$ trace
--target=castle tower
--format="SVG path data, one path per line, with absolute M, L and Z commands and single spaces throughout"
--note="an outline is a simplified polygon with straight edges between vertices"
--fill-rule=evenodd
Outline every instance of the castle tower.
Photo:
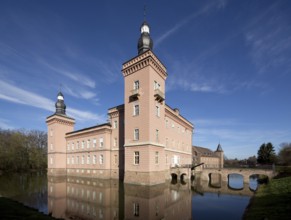
M 71 118 L 66 115 L 66 106 L 64 102 L 64 98 L 63 93 L 59 92 L 57 97 L 57 101 L 55 105 L 56 109 L 55 113 L 47 118 L 46 121 L 48 129 L 48 174 L 57 175 L 66 175 L 66 141 L 65 137 L 66 133 L 73 131 L 74 129 L 75 119 Z
M 224 166 L 224 153 L 220 144 L 221 143 L 219 143 L 215 152 L 215 153 L 219 158 L 219 168 L 223 168 Z
M 153 42 L 150 36 L 150 29 L 148 23 L 144 22 L 141 26 L 141 35 L 138 41 L 138 55 L 123 64 L 122 72 L 124 77 L 124 83 L 125 127 L 125 141 L 124 145 L 125 153 L 125 182 L 150 185 L 161 183 L 165 181 L 165 150 L 164 141 L 165 137 L 164 130 L 165 106 L 165 82 L 167 75 L 165 66 L 163 65 L 152 51 L 153 46 Z

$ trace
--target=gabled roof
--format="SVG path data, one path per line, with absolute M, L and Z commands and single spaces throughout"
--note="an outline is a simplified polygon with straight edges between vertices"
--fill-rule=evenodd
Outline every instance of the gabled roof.
M 217 157 L 216 156 L 213 151 L 207 148 L 196 146 L 191 146 L 195 149 L 194 150 L 198 151 L 196 152 L 200 154 L 203 156 L 210 156 L 215 157 L 213 156 Z

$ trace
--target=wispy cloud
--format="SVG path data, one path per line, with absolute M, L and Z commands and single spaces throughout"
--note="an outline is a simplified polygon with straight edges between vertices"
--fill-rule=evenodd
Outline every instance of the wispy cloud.
M 210 148 L 214 150 L 218 143 L 220 142 L 223 148 L 225 155 L 231 158 L 240 158 L 242 159 L 257 154 L 257 151 L 260 145 L 265 142 L 272 142 L 277 148 L 281 142 L 290 141 L 290 131 L 286 130 L 281 130 L 263 129 L 258 127 L 254 124 L 240 121 L 235 119 L 229 118 L 231 119 L 196 119 L 191 121 L 195 124 L 195 130 L 193 140 L 194 145 L 196 145 Z
M 250 53 L 251 57 L 257 68 L 260 73 L 265 73 L 275 68 L 278 70 L 278 68 L 282 68 L 280 72 L 291 72 L 291 59 L 290 55 L 291 51 L 291 27 L 289 22 L 289 18 L 283 13 L 279 13 L 278 7 L 283 7 L 279 4 L 274 4 L 266 10 L 261 14 L 257 16 L 245 30 L 245 38 L 246 42 L 250 49 Z
M 0 118 L 0 128 L 3 129 L 14 129 L 14 127 L 10 125 L 8 120 Z
M 10 84 L 4 81 L 0 80 L 0 99 L 19 104 L 22 104 L 38 108 L 44 109 L 49 111 L 54 112 L 54 107 L 55 103 L 51 100 L 44 97 L 23 89 L 22 89 L 15 85 Z M 105 121 L 106 120 L 106 116 L 102 115 L 100 115 L 86 111 L 76 109 L 72 108 L 68 108 L 67 111 L 69 115 L 79 120 L 83 121 L 92 120 L 96 120 L 96 123 L 101 123 Z
M 82 74 L 72 71 L 64 69 L 61 67 L 55 66 L 43 61 L 44 66 L 45 65 L 52 70 L 67 77 L 72 80 L 86 86 L 91 88 L 95 88 L 95 81 L 84 74 Z
M 67 94 L 74 97 L 84 99 L 88 99 L 86 100 L 92 99 L 96 100 L 97 99 L 96 97 L 96 93 L 86 90 L 83 89 L 79 87 L 75 88 L 77 87 L 72 88 L 72 87 L 65 84 L 62 84 L 62 89 L 61 87 L 62 91 L 63 91 Z
M 209 3 L 203 6 L 201 9 L 186 17 L 182 20 L 177 23 L 172 27 L 160 36 L 155 40 L 155 45 L 156 47 L 160 44 L 166 39 L 177 32 L 180 29 L 187 24 L 192 20 L 197 17 L 211 12 L 211 11 L 216 9 L 216 10 L 224 8 L 226 6 L 227 2 L 226 0 L 220 0 L 216 1 L 212 1 Z

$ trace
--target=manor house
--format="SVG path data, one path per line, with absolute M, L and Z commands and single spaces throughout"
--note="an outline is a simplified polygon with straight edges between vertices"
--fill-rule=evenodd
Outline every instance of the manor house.
M 122 72 L 124 79 L 124 104 L 108 109 L 108 122 L 79 130 L 74 130 L 75 120 L 66 115 L 66 107 L 63 94 L 59 92 L 57 99 L 55 113 L 46 119 L 48 130 L 48 174 L 55 175 L 83 176 L 110 179 L 121 179 L 127 183 L 151 185 L 162 183 L 171 178 L 171 168 L 192 165 L 192 146 L 193 124 L 179 113 L 179 109 L 168 106 L 165 101 L 165 81 L 168 75 L 165 67 L 153 52 L 153 42 L 150 36 L 150 28 L 146 21 L 141 26 L 141 33 L 138 43 L 138 55 L 127 61 L 122 66 Z M 183 170 L 185 178 L 189 178 L 191 174 L 190 168 Z

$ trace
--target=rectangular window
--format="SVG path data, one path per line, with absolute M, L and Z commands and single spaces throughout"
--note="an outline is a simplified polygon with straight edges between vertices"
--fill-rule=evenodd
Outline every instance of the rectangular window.
M 134 81 L 134 89 L 139 89 L 139 80 L 135 80 L 137 81 Z
M 85 162 L 85 156 L 83 154 L 82 159 L 81 163 L 82 162 L 83 165 Z
M 159 162 L 159 152 L 157 150 L 155 153 L 155 164 L 158 164 Z
M 139 216 L 139 203 L 133 203 L 133 215 L 137 217 Z
M 88 139 L 87 142 L 87 148 L 90 148 L 90 139 Z
M 166 147 L 168 147 L 168 138 L 166 138 Z
M 96 164 L 96 155 L 94 155 L 93 158 L 93 164 Z
M 50 129 L 50 135 L 52 138 L 53 134 L 53 129 Z
M 95 138 L 93 140 L 93 148 L 96 148 L 97 144 L 97 142 Z
M 74 150 L 74 141 L 72 144 L 72 150 Z
M 77 156 L 76 160 L 76 164 L 79 164 L 79 156 Z
M 83 139 L 82 143 L 82 147 L 81 145 L 82 149 L 84 149 L 84 148 L 85 143 Z
M 116 166 L 117 162 L 117 155 L 114 155 L 114 163 Z
M 114 141 L 114 147 L 118 146 L 117 145 L 117 138 L 115 136 Z
M 77 143 L 76 149 L 79 149 L 79 146 L 80 144 L 78 140 Z
M 159 142 L 159 131 L 160 130 L 156 129 L 156 142 Z
M 133 115 L 135 116 L 139 115 L 139 106 L 140 105 L 136 104 L 134 106 L 134 111 Z
M 68 141 L 67 146 L 67 150 L 70 150 L 70 143 Z
M 139 129 L 134 129 L 134 140 L 139 140 Z
M 99 139 L 99 147 L 103 147 L 104 145 L 104 141 L 102 137 Z
M 53 164 L 53 157 L 50 157 L 50 164 Z
M 156 108 L 156 116 L 159 117 L 160 117 L 160 106 L 157 105 Z
M 53 150 L 53 144 L 51 142 L 50 147 L 50 149 Z
M 70 159 L 68 155 L 67 160 L 67 164 L 70 164 Z
M 154 90 L 159 89 L 160 88 L 160 84 L 156 81 L 154 81 Z
M 87 164 L 90 164 L 90 155 L 87 155 Z
M 140 161 L 140 156 L 139 158 L 140 154 L 139 156 L 139 151 L 135 151 L 134 154 L 134 163 L 135 165 L 139 165 Z
M 101 154 L 99 157 L 99 163 L 101 166 L 104 162 L 104 156 Z
M 115 130 L 117 127 L 117 120 L 115 120 L 113 124 L 115 126 L 113 126 Z
M 72 156 L 71 161 L 72 164 L 74 164 L 74 156 Z

